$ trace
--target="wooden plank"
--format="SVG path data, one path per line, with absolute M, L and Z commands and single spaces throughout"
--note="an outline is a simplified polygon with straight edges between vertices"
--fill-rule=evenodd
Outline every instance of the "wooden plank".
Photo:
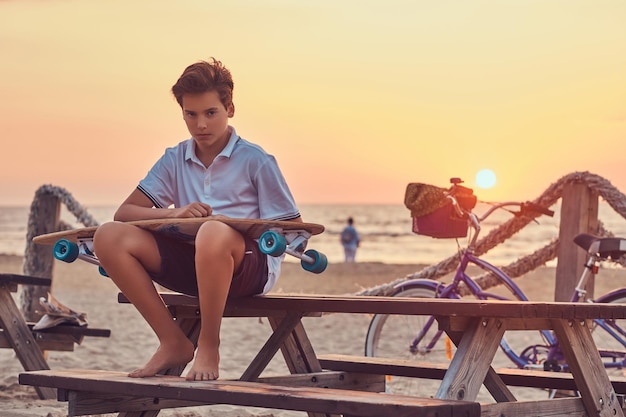
M 547 417 L 551 416 L 558 417 L 564 416 L 573 417 L 586 417 L 587 415 L 581 398 L 564 398 L 557 399 L 533 401 L 481 404 L 481 417 L 523 417 L 538 416 Z
M 422 299 L 395 297 L 365 297 L 361 296 L 345 297 L 293 295 L 289 296 L 283 295 L 279 296 L 269 295 L 262 297 L 251 297 L 238 300 L 240 306 L 272 309 L 284 309 L 292 311 L 314 311 L 344 313 L 369 313 L 415 315 L 459 316 L 474 317 L 509 318 L 548 318 L 586 319 L 599 317 L 608 318 L 626 318 L 626 307 L 619 305 L 574 304 L 570 303 L 542 302 L 500 301 L 429 299 Z
M 61 335 L 45 335 L 46 337 L 35 339 L 36 343 L 40 350 L 45 351 L 73 351 L 75 346 L 75 342 L 71 336 L 70 337 Z M 11 344 L 8 339 L 3 329 L 0 329 L 0 348 L 12 348 Z
M 483 384 L 497 402 L 507 402 L 516 401 L 515 397 L 508 387 L 489 364 Z M 457 350 L 463 335 L 462 331 L 456 332 L 447 331 L 447 335 L 457 347 Z
M 317 372 L 322 370 L 311 342 L 307 334 L 301 321 L 295 327 L 289 338 L 285 340 L 281 346 L 281 350 L 284 358 L 289 368 L 291 373 L 300 373 Z M 273 318 L 269 317 L 270 323 L 273 323 Z
M 323 369 L 369 374 L 389 375 L 441 380 L 448 368 L 448 363 L 435 364 L 423 361 L 415 361 L 385 358 L 332 354 L 319 355 L 319 360 Z M 577 390 L 572 374 L 563 372 L 549 372 L 537 370 L 499 368 L 494 370 L 507 386 L 513 386 L 570 390 Z M 626 377 L 610 377 L 611 383 L 616 393 L 626 394 Z
M 585 251 L 573 243 L 574 237 L 580 233 L 597 233 L 599 204 L 598 191 L 590 188 L 585 184 L 581 183 L 565 185 L 563 189 L 560 217 L 559 236 L 559 244 L 557 248 L 557 260 L 555 286 L 555 301 L 569 301 L 573 293 L 578 279 L 581 275 L 587 258 Z M 587 289 L 589 299 L 593 299 L 594 284 L 592 276 Z
M 450 364 L 435 397 L 443 399 L 470 400 L 475 400 L 486 376 L 506 328 L 502 320 L 491 318 L 492 319 L 481 318 L 475 320 L 473 325 L 469 327 L 462 337 L 458 346 L 457 351 Z
M 36 342 L 21 313 L 18 309 L 12 296 L 9 290 L 5 284 L 0 284 L 0 328 L 9 345 L 14 351 L 23 368 L 28 371 L 37 370 L 47 370 L 49 367 L 42 352 Z M 56 397 L 56 391 L 45 387 L 36 387 L 36 391 L 41 399 L 50 399 Z
M 14 274 L 4 273 L 0 273 L 0 283 L 6 284 L 27 285 L 32 285 L 51 286 L 51 279 L 32 276 L 26 275 Z
M 60 351 L 73 351 L 76 343 L 75 337 L 71 335 L 58 334 L 50 333 L 44 333 L 34 332 L 33 335 L 37 344 L 41 350 Z M 45 345 L 47 348 L 43 349 Z
M 134 415 L 143 417 L 149 415 L 158 415 L 160 410 L 170 408 L 176 408 L 207 405 L 206 402 L 185 401 L 173 399 L 167 399 L 151 397 L 142 397 L 130 396 L 119 393 L 98 393 L 75 391 L 67 392 L 68 410 L 68 416 L 96 415 L 114 413 L 123 413 L 120 415 Z
M 20 384 L 49 386 L 75 391 L 129 395 L 211 403 L 325 413 L 355 415 L 367 417 L 395 416 L 399 417 L 418 416 L 459 416 L 468 417 L 480 415 L 480 404 L 473 402 L 443 400 L 347 390 L 342 390 L 310 387 L 292 387 L 240 381 L 185 381 L 182 377 L 164 376 L 144 378 L 128 378 L 125 373 L 117 372 L 85 370 L 30 371 L 19 375 Z
M 298 314 L 298 321 L 292 324 L 288 317 L 296 316 L 293 312 L 286 317 L 269 316 L 268 319 L 274 334 L 281 331 L 287 325 L 291 328 L 291 332 L 280 339 L 275 341 L 277 342 L 289 371 L 293 374 L 302 373 L 308 373 L 322 371 L 312 347 L 301 321 L 302 315 Z M 330 414 L 322 413 L 308 412 L 308 417 L 334 417 Z M 251 365 L 256 361 L 256 357 Z
M 606 373 L 600 356 L 593 339 L 587 321 L 574 321 L 554 320 L 554 329 L 572 374 L 577 382 L 577 388 L 580 393 L 588 415 L 610 417 L 610 416 L 623 417 L 623 413 L 615 392 Z
M 383 392 L 385 388 L 385 379 L 384 375 L 354 373 L 339 371 L 321 371 L 299 374 L 294 374 L 282 376 L 275 376 L 259 378 L 253 382 L 260 382 L 265 384 L 307 387 L 330 388 L 336 389 L 353 390 L 372 392 Z
M 86 336 L 89 337 L 110 337 L 111 332 L 110 329 L 91 328 L 86 326 L 67 325 L 63 324 L 45 329 L 43 329 L 34 331 L 34 333 L 51 335 L 52 334 L 66 335 L 80 337 Z M 28 323 L 29 328 L 33 329 L 34 323 Z
M 258 316 L 274 315 L 273 312 L 286 310 L 305 314 L 311 312 L 422 315 L 479 317 L 510 318 L 565 319 L 626 318 L 626 306 L 615 304 L 522 301 L 474 300 L 420 299 L 405 297 L 318 295 L 314 294 L 270 294 L 262 296 L 245 297 L 227 301 L 227 307 L 233 310 L 246 309 L 257 311 Z M 185 300 L 181 301 L 181 296 L 177 294 L 162 294 L 167 305 L 176 305 L 181 302 L 198 304 L 192 297 L 184 296 Z
M 541 330 L 551 328 L 550 319 L 530 317 L 523 318 L 507 318 L 507 330 Z M 452 316 L 450 317 L 439 317 L 439 328 L 452 332 L 461 332 L 469 326 L 474 319 L 473 317 Z
M 73 351 L 76 344 L 80 344 L 85 337 L 110 337 L 110 329 L 100 329 L 77 326 L 63 325 L 37 331 L 32 331 L 33 323 L 27 323 L 28 328 L 31 330 L 33 337 L 40 350 L 45 351 Z M 0 348 L 12 348 L 9 339 L 2 328 L 0 328 Z
M 145 416 L 147 412 L 157 412 L 162 409 L 177 408 L 206 405 L 207 403 L 150 397 L 135 397 L 121 394 L 77 392 L 78 391 L 70 391 L 64 401 L 69 401 L 71 405 L 70 415 L 78 415 L 101 414 L 118 412 L 129 413 Z M 357 389 L 362 391 L 379 392 L 381 385 L 384 391 L 384 377 L 379 375 L 372 375 L 363 379 L 363 375 L 343 372 L 330 372 L 262 378 L 257 381 L 267 384 L 287 385 L 292 386 L 344 389 Z
M 166 292 L 160 294 L 173 317 L 182 318 L 194 318 L 199 319 L 200 315 L 198 301 L 197 297 L 190 296 L 183 294 Z M 230 299 L 225 308 L 223 317 L 265 317 L 268 315 L 279 317 L 287 313 L 282 309 L 273 309 L 269 310 L 265 308 L 262 309 L 243 307 L 236 305 L 237 301 Z M 121 293 L 118 293 L 118 303 L 127 304 L 131 302 Z M 303 316 L 312 317 L 320 317 L 322 314 L 318 312 L 302 312 Z

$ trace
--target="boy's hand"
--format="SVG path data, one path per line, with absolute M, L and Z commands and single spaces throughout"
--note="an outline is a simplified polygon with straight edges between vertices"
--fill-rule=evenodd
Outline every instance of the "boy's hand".
M 177 208 L 171 209 L 170 216 L 168 217 L 179 218 L 190 218 L 207 217 L 212 214 L 212 207 L 205 203 L 199 202 L 195 202 L 185 206 Z

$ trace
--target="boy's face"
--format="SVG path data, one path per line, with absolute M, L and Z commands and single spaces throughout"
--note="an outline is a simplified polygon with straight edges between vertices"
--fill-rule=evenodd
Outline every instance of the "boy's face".
M 228 118 L 233 117 L 234 111 L 233 103 L 226 108 L 222 104 L 216 91 L 210 91 L 199 94 L 185 94 L 182 98 L 182 107 L 183 117 L 190 133 L 199 146 L 204 146 L 225 145 L 229 138 L 228 125 Z

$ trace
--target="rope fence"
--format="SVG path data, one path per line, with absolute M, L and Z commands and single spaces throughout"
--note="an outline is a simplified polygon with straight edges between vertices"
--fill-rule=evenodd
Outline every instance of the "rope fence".
M 42 218 L 50 217 L 49 199 L 52 199 L 65 206 L 70 213 L 75 216 L 77 221 L 86 227 L 97 226 L 98 222 L 92 217 L 82 205 L 78 203 L 68 191 L 61 187 L 50 185 L 43 185 L 36 192 L 30 210 L 28 222 L 27 239 L 24 261 L 24 274 L 40 276 L 51 273 L 51 266 L 41 264 L 41 254 L 32 242 L 32 238 L 43 233 L 41 229 Z M 626 196 L 603 177 L 587 172 L 575 172 L 564 176 L 552 184 L 538 197 L 533 202 L 544 207 L 551 207 L 562 197 L 564 187 L 570 184 L 583 184 L 595 191 L 613 210 L 626 219 Z M 391 295 L 395 286 L 405 281 L 420 278 L 437 279 L 454 271 L 460 262 L 460 254 L 456 253 L 434 265 L 384 284 L 360 291 L 354 295 Z M 490 231 L 487 235 L 477 242 L 474 254 L 481 256 L 519 232 L 539 215 L 534 216 L 514 217 Z M 558 238 L 553 240 L 543 247 L 502 268 L 510 277 L 517 278 L 545 264 L 556 257 L 559 242 Z M 487 273 L 476 279 L 482 288 L 486 289 L 498 284 L 497 278 Z M 58 219 L 52 230 L 46 230 L 45 233 L 69 229 L 73 227 Z M 597 235 L 603 237 L 613 236 L 612 232 L 605 229 L 603 224 L 599 220 Z M 31 298 L 34 294 L 27 292 L 22 294 L 24 310 L 25 298 Z M 617 262 L 624 266 L 626 261 L 622 259 Z

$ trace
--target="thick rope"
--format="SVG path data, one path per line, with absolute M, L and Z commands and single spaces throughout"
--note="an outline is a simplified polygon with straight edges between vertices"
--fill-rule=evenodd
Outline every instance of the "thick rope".
M 533 202 L 544 207 L 551 207 L 562 197 L 564 186 L 571 184 L 584 184 L 595 191 L 619 214 L 626 219 L 626 196 L 604 178 L 586 171 L 568 174 L 552 184 L 537 198 Z M 30 210 L 27 234 L 27 245 L 25 251 L 25 270 L 31 269 L 34 253 L 32 240 L 35 235 L 35 227 L 39 214 L 39 199 L 48 194 L 58 198 L 76 218 L 78 222 L 86 227 L 99 225 L 97 221 L 72 196 L 68 191 L 63 188 L 51 185 L 43 185 L 36 192 Z M 356 295 L 390 295 L 396 285 L 411 279 L 436 279 L 454 271 L 460 262 L 460 252 L 452 256 L 422 270 L 387 283 L 361 291 Z M 491 231 L 476 244 L 475 255 L 480 256 L 502 243 L 522 229 L 540 214 L 534 216 L 514 217 Z M 502 268 L 504 272 L 512 278 L 517 278 L 545 264 L 556 257 L 556 252 L 559 242 L 555 239 L 544 247 Z M 498 278 L 488 273 L 479 276 L 476 280 L 484 290 L 499 284 Z M 606 230 L 600 221 L 598 236 L 614 236 L 611 232 Z M 71 226 L 61 221 L 58 230 L 70 230 Z M 626 261 L 622 258 L 617 262 L 626 266 Z
M 24 267 L 25 271 L 35 271 L 33 260 L 35 255 L 33 239 L 36 235 L 37 220 L 41 216 L 40 211 L 40 202 L 43 197 L 49 195 L 56 197 L 65 205 L 68 211 L 76 217 L 77 221 L 86 227 L 97 226 L 98 222 L 94 219 L 82 205 L 76 201 L 72 195 L 65 189 L 57 186 L 47 184 L 40 187 L 36 192 L 30 208 L 26 240 Z M 74 228 L 70 225 L 62 221 L 60 221 L 58 230 L 68 230 Z

